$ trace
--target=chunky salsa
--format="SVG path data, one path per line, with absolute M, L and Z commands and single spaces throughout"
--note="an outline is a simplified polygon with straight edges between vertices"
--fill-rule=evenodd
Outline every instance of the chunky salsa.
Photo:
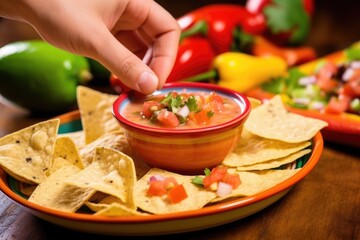
M 354 60 L 340 64 L 336 64 L 330 61 L 324 61 L 319 63 L 314 73 L 310 74 L 304 74 L 296 68 L 290 70 L 288 76 L 276 79 L 262 86 L 265 91 L 271 92 L 277 94 L 283 94 L 288 97 L 287 103 L 294 107 L 299 108 L 317 110 L 327 113 L 335 114 L 348 113 L 358 115 L 360 115 L 360 60 Z
M 218 94 L 214 92 L 193 92 L 189 93 L 185 92 L 180 93 L 176 92 L 169 92 L 168 94 L 164 94 L 151 96 L 144 102 L 140 103 L 136 102 L 131 102 L 127 107 L 122 114 L 127 119 L 142 125 L 151 126 L 155 126 L 173 128 L 193 128 L 216 125 L 217 124 L 226 122 L 241 114 L 241 107 L 232 99 Z

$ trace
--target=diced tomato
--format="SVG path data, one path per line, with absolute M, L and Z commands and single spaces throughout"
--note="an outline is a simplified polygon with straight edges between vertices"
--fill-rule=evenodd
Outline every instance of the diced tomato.
M 167 195 L 171 203 L 175 204 L 180 202 L 188 197 L 188 196 L 185 189 L 183 185 L 181 184 L 182 185 L 177 185 L 172 188 L 168 191 Z
M 203 109 L 203 110 L 200 111 L 195 113 L 196 112 L 191 112 L 191 113 L 188 117 L 196 123 L 196 124 L 201 125 L 205 125 L 210 123 L 210 118 L 207 111 Z
M 210 174 L 211 175 L 206 176 L 203 180 L 203 184 L 205 188 L 207 188 L 212 184 L 216 182 L 218 182 L 223 178 L 226 173 L 227 175 L 227 168 L 225 167 L 216 167 L 214 168 L 213 168 Z
M 211 102 L 216 102 L 222 104 L 224 103 L 224 99 L 218 94 L 214 93 L 216 92 L 211 92 L 208 98 L 208 101 Z
M 146 117 L 146 118 L 150 118 L 153 114 L 154 111 L 159 110 L 163 107 L 162 106 L 160 102 L 154 101 L 145 101 L 143 105 L 142 115 Z
M 317 84 L 320 88 L 321 89 L 326 92 L 330 92 L 335 91 L 335 90 L 339 85 L 338 81 L 334 80 L 336 79 L 328 78 L 319 78 L 321 77 L 317 78 Z
M 326 92 L 330 92 L 335 90 L 339 85 L 339 82 L 334 79 L 333 78 L 336 73 L 337 73 L 338 69 L 338 68 L 335 63 L 329 62 L 328 62 L 323 66 L 322 66 L 317 74 L 317 84 L 320 88 Z
M 338 68 L 336 64 L 330 61 L 328 61 L 320 68 L 317 74 L 317 77 L 320 78 L 325 78 L 329 79 L 333 77 L 338 71 Z
M 167 190 L 172 188 L 178 185 L 179 185 L 174 177 L 168 177 L 163 180 L 165 189 Z
M 174 113 L 170 111 L 165 110 L 167 109 L 162 109 L 159 113 L 157 117 L 157 119 L 162 126 L 167 127 L 176 127 L 180 125 L 180 123 L 178 119 Z
M 346 111 L 349 105 L 351 99 L 348 97 L 342 96 L 344 97 L 331 97 L 331 98 L 325 109 L 325 112 L 328 113 L 334 114 L 338 114 L 342 113 Z
M 151 196 L 161 196 L 165 194 L 166 194 L 167 191 L 164 184 L 164 181 L 160 181 L 157 180 L 149 182 L 150 185 L 148 189 L 147 194 Z
M 221 181 L 228 184 L 232 186 L 233 189 L 236 189 L 241 183 L 241 182 L 240 178 L 238 174 L 232 174 L 226 173 L 223 177 Z

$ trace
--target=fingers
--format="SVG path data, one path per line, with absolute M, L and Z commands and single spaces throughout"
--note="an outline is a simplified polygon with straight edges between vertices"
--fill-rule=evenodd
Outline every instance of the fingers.
M 93 39 L 96 49 L 94 58 L 103 64 L 129 87 L 145 94 L 149 94 L 162 87 L 173 66 L 177 52 L 177 48 L 180 34 L 180 29 L 175 19 L 165 10 L 155 2 L 146 0 L 130 1 L 127 7 L 119 19 L 110 32 L 105 25 L 102 29 L 97 29 Z
M 141 30 L 154 39 L 152 46 L 152 55 L 149 64 L 150 67 L 159 78 L 159 82 L 158 89 L 162 87 L 171 71 L 176 57 L 180 34 L 180 29 L 175 19 L 167 12 L 156 3 L 154 2 L 149 12 L 148 18 L 142 27 Z

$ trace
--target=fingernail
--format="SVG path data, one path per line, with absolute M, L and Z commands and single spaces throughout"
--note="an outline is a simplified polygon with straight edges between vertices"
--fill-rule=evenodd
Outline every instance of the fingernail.
M 143 93 L 147 94 L 151 93 L 155 91 L 158 85 L 158 78 L 154 75 L 151 73 L 147 72 L 143 72 L 140 76 L 138 83 L 139 90 Z

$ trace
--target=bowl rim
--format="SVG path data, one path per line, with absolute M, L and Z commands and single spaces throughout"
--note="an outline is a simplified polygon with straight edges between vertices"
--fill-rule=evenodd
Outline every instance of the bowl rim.
M 127 92 L 120 94 L 113 104 L 112 112 L 114 116 L 122 127 L 128 129 L 130 128 L 137 131 L 154 133 L 155 134 L 163 133 L 168 134 L 175 134 L 179 135 L 188 134 L 192 134 L 216 131 L 231 128 L 238 125 L 242 123 L 246 120 L 250 113 L 251 109 L 251 104 L 247 97 L 243 94 L 236 91 L 213 84 L 209 83 L 187 82 L 174 82 L 170 83 L 166 83 L 163 88 L 156 92 L 160 93 L 164 90 L 168 90 L 172 88 L 186 88 L 203 89 L 209 92 L 211 91 L 218 92 L 231 98 L 234 98 L 238 104 L 243 103 L 242 106 L 243 111 L 239 115 L 232 119 L 226 122 L 220 124 L 209 126 L 194 128 L 181 128 L 151 127 L 135 123 L 127 119 L 121 115 L 119 110 L 123 101 L 134 95 L 134 92 Z

